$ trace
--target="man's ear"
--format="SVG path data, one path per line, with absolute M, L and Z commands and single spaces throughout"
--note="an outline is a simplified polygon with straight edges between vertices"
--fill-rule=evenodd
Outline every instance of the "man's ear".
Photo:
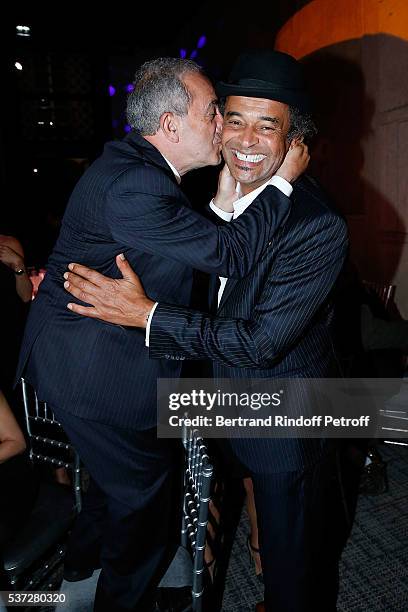
M 170 142 L 174 143 L 178 143 L 180 138 L 179 129 L 179 123 L 176 116 L 172 112 L 167 112 L 162 114 L 160 118 L 160 125 L 161 129 L 165 136 Z

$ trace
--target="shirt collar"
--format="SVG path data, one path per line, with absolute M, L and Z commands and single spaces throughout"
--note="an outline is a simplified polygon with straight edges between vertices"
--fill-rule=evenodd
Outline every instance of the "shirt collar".
M 235 218 L 244 212 L 246 209 L 261 192 L 267 187 L 270 182 L 270 179 L 262 185 L 249 193 L 245 195 L 241 195 L 241 187 L 239 183 L 237 184 L 236 191 L 239 198 L 233 203 L 234 213 L 234 218 Z
M 178 171 L 177 170 L 167 158 L 162 154 L 163 157 L 166 162 L 174 174 L 178 184 L 180 185 L 181 181 L 181 177 Z

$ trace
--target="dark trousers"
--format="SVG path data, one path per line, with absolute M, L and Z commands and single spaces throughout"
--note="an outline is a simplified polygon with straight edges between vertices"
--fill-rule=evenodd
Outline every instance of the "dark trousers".
M 75 522 L 68 541 L 64 561 L 64 565 L 67 569 L 80 571 L 93 570 L 100 568 L 101 564 L 100 558 L 101 554 L 103 530 L 102 525 L 107 515 L 108 507 L 107 498 L 104 492 L 96 483 L 91 476 L 86 492 L 83 496 L 82 505 L 82 510 Z
M 258 521 L 261 556 L 265 585 L 265 604 L 267 612 L 313 612 L 320 610 L 335 612 L 338 589 L 338 564 L 348 533 L 348 528 L 339 483 L 335 453 L 330 454 L 308 469 L 284 473 L 252 473 Z
M 77 520 L 67 551 L 67 563 L 73 568 L 102 567 L 96 591 L 94 611 L 130 612 L 128 611 L 149 612 L 154 609 L 155 589 L 173 556 L 179 540 L 180 528 L 179 512 L 181 501 L 179 459 L 179 447 L 175 441 L 157 439 L 155 429 L 140 431 L 119 428 L 73 416 L 55 409 L 56 415 L 79 454 L 91 477 L 90 487 L 84 498 L 83 509 Z

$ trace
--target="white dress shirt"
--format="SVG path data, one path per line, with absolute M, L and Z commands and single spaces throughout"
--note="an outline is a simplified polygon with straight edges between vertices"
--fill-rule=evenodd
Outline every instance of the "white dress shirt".
M 181 177 L 178 171 L 177 170 L 167 158 L 162 154 L 162 156 L 165 160 L 174 174 L 176 178 L 178 184 L 182 183 L 181 182 Z

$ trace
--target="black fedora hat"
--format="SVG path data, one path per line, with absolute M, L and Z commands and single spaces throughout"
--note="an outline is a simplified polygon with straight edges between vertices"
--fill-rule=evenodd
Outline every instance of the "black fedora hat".
M 288 54 L 272 50 L 255 50 L 242 53 L 237 59 L 230 73 L 228 82 L 219 82 L 215 88 L 219 97 L 236 96 L 263 98 L 279 101 L 298 108 L 302 112 L 310 112 L 310 101 L 306 90 L 304 77 L 301 64 L 294 58 Z

